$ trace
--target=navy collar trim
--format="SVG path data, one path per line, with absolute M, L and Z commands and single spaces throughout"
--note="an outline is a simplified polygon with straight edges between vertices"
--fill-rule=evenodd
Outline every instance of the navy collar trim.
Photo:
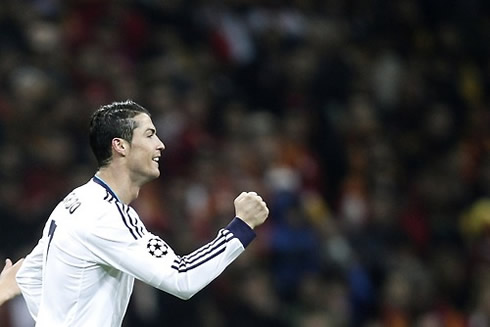
M 108 186 L 106 182 L 105 182 L 99 177 L 95 175 L 92 180 L 96 183 L 100 185 L 106 189 L 112 196 L 120 202 L 122 201 L 119 198 L 112 189 Z

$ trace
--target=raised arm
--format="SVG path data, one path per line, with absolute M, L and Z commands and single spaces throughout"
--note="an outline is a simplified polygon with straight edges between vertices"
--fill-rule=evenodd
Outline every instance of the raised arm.
M 97 243 L 102 242 L 106 243 L 92 248 L 98 252 L 96 256 L 103 259 L 103 263 L 132 275 L 136 278 L 157 288 L 183 299 L 187 299 L 191 297 L 220 275 L 224 269 L 240 255 L 255 237 L 253 229 L 263 223 L 268 215 L 268 208 L 262 199 L 254 192 L 240 194 L 234 201 L 236 216 L 225 228 L 219 230 L 215 239 L 187 255 L 177 255 L 169 245 L 157 236 L 147 232 L 139 237 L 135 232 L 135 239 L 125 244 L 119 244 L 112 239 L 110 243 L 105 242 L 110 231 L 114 235 L 114 230 L 104 231 L 103 227 L 97 229 Z

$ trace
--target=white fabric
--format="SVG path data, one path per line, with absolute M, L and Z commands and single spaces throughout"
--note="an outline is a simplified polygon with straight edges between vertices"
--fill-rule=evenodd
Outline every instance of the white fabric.
M 243 242 L 232 233 L 233 228 L 220 230 L 216 239 L 187 256 L 178 256 L 163 240 L 147 231 L 134 209 L 120 202 L 112 191 L 95 177 L 86 184 L 76 189 L 60 202 L 47 221 L 40 242 L 27 257 L 16 277 L 30 312 L 39 327 L 75 326 L 120 326 L 127 308 L 135 278 L 183 299 L 188 299 L 217 277 L 244 249 Z

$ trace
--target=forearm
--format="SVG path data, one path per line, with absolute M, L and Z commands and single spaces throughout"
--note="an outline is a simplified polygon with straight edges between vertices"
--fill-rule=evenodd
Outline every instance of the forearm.
M 123 227 L 120 233 L 115 233 L 113 228 L 105 226 L 97 226 L 90 235 L 91 239 L 86 244 L 91 252 L 97 259 L 99 264 L 116 268 L 154 287 L 183 299 L 188 299 L 212 281 L 232 262 L 243 252 L 245 248 L 255 237 L 255 233 L 249 225 L 237 217 L 226 227 L 218 232 L 217 238 L 188 255 L 178 256 L 173 249 L 159 237 L 147 231 L 138 237 L 132 238 Z M 119 236 L 115 242 L 114 235 Z
M 201 290 L 217 277 L 240 255 L 256 235 L 242 220 L 236 219 L 226 228 L 220 231 L 216 239 L 186 256 L 177 256 L 173 261 L 170 268 L 165 272 L 165 276 L 160 276 L 161 282 L 154 286 L 160 289 L 176 296 L 182 299 L 188 299 Z

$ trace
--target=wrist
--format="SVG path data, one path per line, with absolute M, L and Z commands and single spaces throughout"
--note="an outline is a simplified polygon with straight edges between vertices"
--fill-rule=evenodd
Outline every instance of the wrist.
M 244 219 L 239 216 L 235 217 L 239 219 L 240 219 L 240 220 L 253 230 L 256 226 L 254 225 L 250 222 Z
M 239 217 L 235 217 L 226 228 L 231 232 L 233 233 L 235 237 L 237 237 L 245 248 L 246 248 L 251 241 L 256 237 L 256 235 L 252 228 L 245 222 L 240 218 Z

